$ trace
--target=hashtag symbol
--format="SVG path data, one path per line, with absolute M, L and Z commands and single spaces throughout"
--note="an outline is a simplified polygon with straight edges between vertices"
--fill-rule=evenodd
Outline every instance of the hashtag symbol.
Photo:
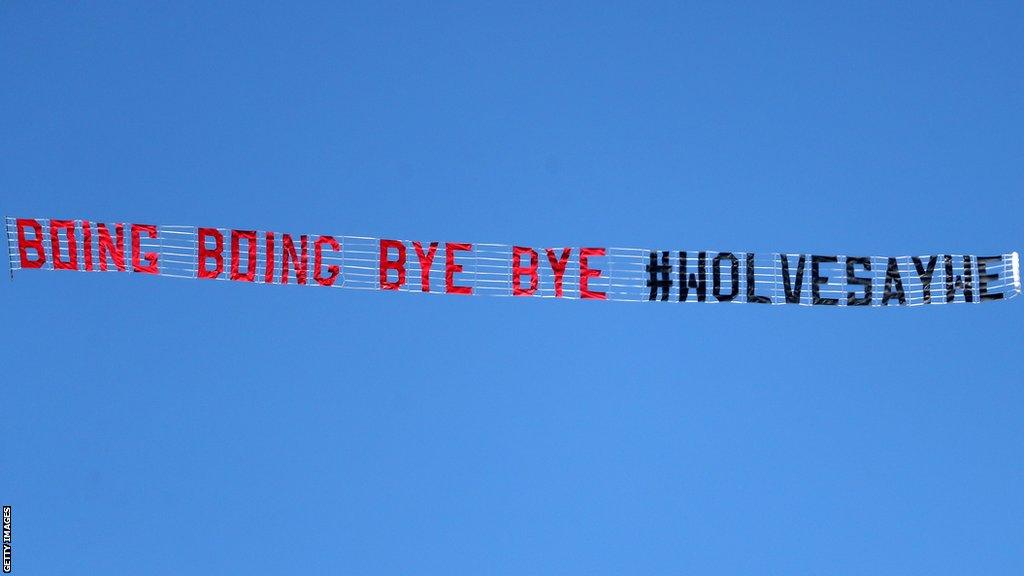
M 646 267 L 648 278 L 646 286 L 650 288 L 649 300 L 655 300 L 659 289 L 661 292 L 660 300 L 665 301 L 669 300 L 669 292 L 672 285 L 671 274 L 672 268 L 669 262 L 669 252 L 665 251 L 661 252 L 661 264 L 658 264 L 658 253 L 655 251 L 651 251 L 649 257 L 650 262 Z

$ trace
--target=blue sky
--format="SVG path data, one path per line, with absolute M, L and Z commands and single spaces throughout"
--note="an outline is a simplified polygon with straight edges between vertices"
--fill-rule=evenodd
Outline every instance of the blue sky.
M 0 284 L 5 342 L 0 349 L 0 500 L 14 506 L 14 574 L 328 573 L 333 574 L 1009 574 L 1024 571 L 1024 394 L 1020 372 L 1022 301 L 909 309 L 641 305 L 385 294 L 112 275 L 26 272 Z M 993 253 L 1021 250 L 1024 14 L 1015 4 L 735 4 L 318 4 L 188 3 L 79 5 L 6 1 L 0 8 L 0 212 L 9 215 L 346 233 L 458 241 L 864 254 Z

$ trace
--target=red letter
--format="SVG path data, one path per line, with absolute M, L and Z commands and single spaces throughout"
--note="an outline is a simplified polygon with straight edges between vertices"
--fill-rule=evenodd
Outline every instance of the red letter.
M 398 290 L 405 282 L 405 273 L 406 249 L 403 242 L 397 240 L 381 239 L 379 245 L 379 281 L 381 289 L 388 290 Z M 398 260 L 392 261 L 388 259 L 390 248 L 396 248 L 398 251 Z M 396 270 L 398 277 L 397 282 L 392 282 L 388 280 L 388 270 Z
M 423 292 L 430 292 L 430 280 L 429 275 L 433 260 L 438 246 L 438 242 L 434 242 L 430 243 L 428 252 L 425 255 L 420 242 L 412 242 L 416 251 L 420 266 L 421 274 L 421 288 Z
M 266 260 L 265 265 L 265 283 L 273 283 L 274 258 L 275 242 L 274 233 L 269 231 L 265 235 L 266 242 L 265 251 L 265 256 Z
M 216 228 L 198 228 L 198 278 L 215 279 L 219 277 L 223 270 L 223 236 Z M 216 263 L 214 270 L 207 269 L 206 264 L 207 259 L 212 257 Z M 208 249 L 206 239 L 211 236 L 215 241 L 215 245 L 213 249 Z
M 132 262 L 134 271 L 143 273 L 158 274 L 158 255 L 152 251 L 141 255 L 141 244 L 140 233 L 144 231 L 149 238 L 158 238 L 156 225 L 132 224 L 131 228 L 132 244 Z M 148 264 L 144 266 L 140 264 L 140 255 L 145 258 Z
M 562 297 L 563 293 L 563 277 L 570 254 L 572 248 L 564 248 L 560 258 L 556 258 L 554 250 L 550 249 L 546 249 L 548 259 L 554 274 L 555 297 Z
M 82 223 L 84 263 L 85 271 L 93 271 L 92 246 L 92 235 L 90 222 L 84 219 Z
M 64 270 L 77 270 L 77 245 L 74 233 L 74 221 L 68 220 L 54 220 L 50 219 L 50 228 L 51 252 L 54 268 Z M 65 262 L 61 260 L 60 253 L 59 230 L 65 230 L 65 236 L 67 240 L 67 251 L 69 260 Z
M 307 280 L 308 258 L 308 239 L 306 235 L 300 235 L 301 255 L 301 261 L 297 256 L 293 241 L 289 234 L 282 234 L 282 267 L 281 284 L 288 284 L 289 268 L 289 260 L 294 261 L 294 268 L 296 273 L 297 283 L 305 285 Z
M 18 239 L 18 246 L 20 257 L 20 267 L 27 269 L 33 269 L 40 268 L 45 264 L 46 260 L 43 247 L 42 232 L 42 225 L 35 219 L 17 219 L 16 223 Z M 32 240 L 28 240 L 25 235 L 25 231 L 26 227 L 31 227 L 34 233 L 35 238 Z M 38 257 L 34 260 L 30 260 L 27 253 L 28 249 L 35 250 Z
M 340 251 L 341 248 L 338 242 L 331 236 L 320 236 L 314 243 L 314 278 L 317 283 L 323 286 L 332 286 L 335 282 L 340 270 L 339 265 L 332 265 L 328 266 L 329 276 L 325 278 L 321 275 L 322 259 L 322 248 L 324 244 L 330 245 L 334 251 Z
M 248 282 L 253 282 L 255 277 L 256 267 L 256 255 L 257 251 L 256 242 L 256 231 L 247 231 L 231 230 L 231 254 L 230 279 Z M 240 264 L 239 262 L 240 250 L 240 241 L 244 238 L 247 242 L 247 268 L 244 274 L 239 273 Z
M 462 286 L 458 286 L 454 284 L 454 274 L 462 272 L 463 266 L 455 263 L 454 256 L 456 251 L 472 251 L 472 245 L 468 243 L 446 243 L 446 293 L 457 294 L 472 294 L 472 287 Z
M 590 291 L 588 288 L 588 282 L 590 278 L 596 278 L 601 276 L 601 271 L 596 269 L 590 269 L 588 266 L 588 258 L 592 256 L 605 256 L 605 248 L 580 248 L 580 287 L 581 299 L 606 299 L 606 295 L 604 292 Z
M 513 253 L 512 272 L 513 296 L 531 296 L 536 292 L 538 284 L 538 253 L 531 248 L 527 247 L 513 246 Z M 525 290 L 521 288 L 521 275 L 530 275 L 530 288 Z M 521 258 L 523 254 L 529 254 L 531 264 L 527 267 L 521 267 Z
M 107 258 L 108 252 L 118 270 L 122 272 L 126 271 L 124 256 L 124 233 L 123 224 L 115 224 L 116 245 L 112 240 L 109 232 L 105 224 L 97 224 L 97 228 L 99 236 L 98 245 L 98 253 L 99 263 L 101 271 L 107 271 Z

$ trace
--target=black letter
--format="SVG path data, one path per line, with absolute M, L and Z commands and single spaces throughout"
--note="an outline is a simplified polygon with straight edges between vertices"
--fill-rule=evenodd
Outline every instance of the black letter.
M 783 281 L 786 298 L 786 303 L 799 304 L 802 289 L 803 277 L 805 266 L 805 255 L 799 256 L 795 281 L 795 291 L 791 289 L 791 285 L 789 271 L 788 256 L 784 254 L 779 254 L 782 266 Z
M 755 255 L 752 253 L 747 253 L 745 258 L 746 270 L 746 295 L 748 303 L 771 303 L 771 299 L 765 296 L 755 295 Z
M 703 302 L 706 300 L 706 252 L 702 251 L 698 253 L 698 269 L 696 279 L 693 274 L 686 275 L 687 267 L 687 253 L 684 251 L 679 252 L 680 286 L 680 290 L 679 301 L 685 301 L 688 295 L 690 287 L 697 289 L 697 302 Z
M 738 293 L 739 289 L 739 268 L 738 259 L 730 252 L 721 252 L 716 255 L 713 260 L 713 293 L 718 301 L 732 301 Z M 721 295 L 721 261 L 726 258 L 731 260 L 730 268 L 731 282 L 731 292 L 727 295 Z
M 828 283 L 828 277 L 821 276 L 819 272 L 819 263 L 833 263 L 838 262 L 837 256 L 822 256 L 812 255 L 812 305 L 837 305 L 838 298 L 824 298 L 820 297 L 820 286 Z
M 671 279 L 671 267 L 669 263 L 669 251 L 663 251 L 661 255 L 662 264 L 658 266 L 657 259 L 657 252 L 651 251 L 649 256 L 650 262 L 646 267 L 649 276 L 646 284 L 650 289 L 649 300 L 655 300 L 658 290 L 661 289 L 661 296 L 660 300 L 665 301 L 669 300 L 669 291 L 673 283 Z M 660 274 L 661 278 L 657 279 Z
M 893 257 L 889 257 L 888 262 L 882 302 L 882 305 L 888 305 L 888 301 L 894 296 L 897 297 L 900 305 L 906 305 L 906 299 L 903 284 L 899 272 L 897 259 Z M 895 292 L 891 289 L 895 283 Z
M 966 302 L 973 302 L 973 284 L 971 267 L 970 262 L 970 256 L 963 256 L 964 266 L 964 276 L 953 276 L 952 255 L 944 255 L 944 265 L 946 276 L 946 299 L 947 303 L 954 302 L 956 290 L 959 289 L 963 291 Z
M 931 304 L 931 297 L 930 284 L 931 284 L 937 259 L 937 256 L 931 255 L 926 270 L 923 266 L 919 257 L 913 257 L 914 265 L 921 280 L 922 286 L 923 300 L 925 304 Z
M 866 278 L 860 278 L 855 275 L 854 265 L 861 265 L 865 271 L 871 271 L 871 262 L 869 257 L 846 256 L 846 262 L 847 282 L 848 286 L 862 286 L 864 291 L 864 297 L 860 298 L 855 297 L 855 292 L 848 292 L 847 299 L 847 306 L 863 306 L 870 305 L 872 298 L 872 282 L 870 277 Z
M 1003 257 L 997 256 L 992 256 L 986 257 L 978 256 L 977 260 L 979 279 L 979 292 L 981 301 L 990 300 L 996 300 L 1004 298 L 1004 294 L 1000 293 L 994 294 L 988 293 L 988 285 L 990 281 L 998 280 L 999 274 L 987 274 L 987 265 L 1000 263 Z

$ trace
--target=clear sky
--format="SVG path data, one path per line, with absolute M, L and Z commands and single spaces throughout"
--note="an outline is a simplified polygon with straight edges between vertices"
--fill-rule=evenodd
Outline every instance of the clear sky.
M 26 272 L 0 283 L 4 344 L 0 349 L 0 501 L 13 505 L 14 573 L 29 574 L 1020 574 L 1024 569 L 1024 390 L 1020 367 L 1024 301 L 908 309 L 853 309 L 566 302 L 323 290 L 119 275 Z M 0 6 L 0 212 L 9 215 L 346 233 L 455 241 L 863 254 L 1000 253 L 1023 249 L 1024 13 L 1019 4 L 871 3 L 732 4 L 474 3 L 49 3 L 10 1 Z

